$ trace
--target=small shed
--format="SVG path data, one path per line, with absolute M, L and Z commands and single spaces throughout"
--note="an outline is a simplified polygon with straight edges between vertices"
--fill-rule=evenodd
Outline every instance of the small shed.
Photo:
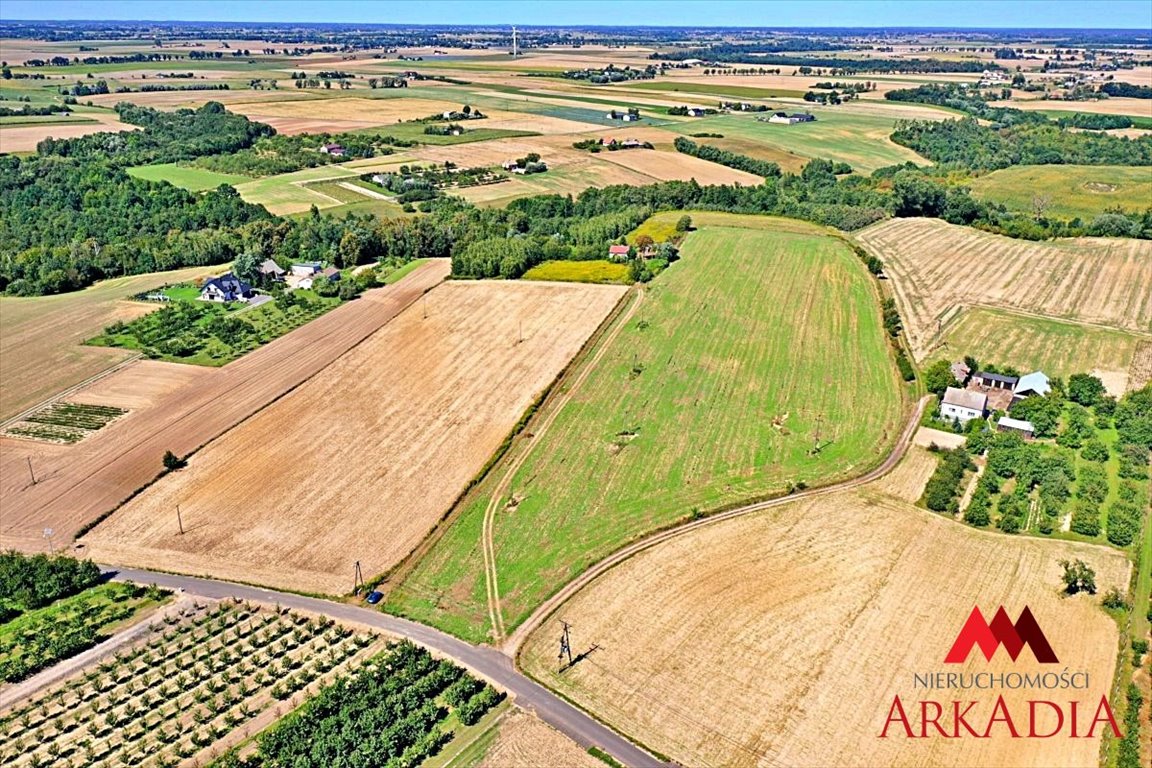
M 285 274 L 285 270 L 278 265 L 273 259 L 266 259 L 259 267 L 260 274 L 268 277 L 274 280 L 282 280 Z
M 1033 424 L 1026 420 L 1021 420 L 1005 416 L 1000 418 L 997 424 L 997 430 L 1000 432 L 1015 432 L 1020 434 L 1026 439 L 1033 439 L 1035 431 Z

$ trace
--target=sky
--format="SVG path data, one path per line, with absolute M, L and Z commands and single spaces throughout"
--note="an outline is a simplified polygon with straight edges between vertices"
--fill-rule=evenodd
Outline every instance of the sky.
M 1128 28 L 1152 30 L 1152 0 L 826 0 L 418 0 L 168 0 L 4 0 L 0 5 L 0 20 L 61 20 L 252 21 L 443 24 L 715 26 L 760 26 L 923 27 Z

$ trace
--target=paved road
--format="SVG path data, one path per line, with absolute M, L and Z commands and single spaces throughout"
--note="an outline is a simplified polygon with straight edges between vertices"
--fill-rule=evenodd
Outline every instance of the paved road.
M 474 646 L 424 625 L 387 615 L 379 611 L 353 605 L 266 589 L 219 581 L 125 568 L 104 567 L 115 579 L 183 590 L 187 593 L 207 598 L 235 598 L 278 604 L 283 607 L 312 612 L 377 628 L 385 632 L 405 637 L 420 645 L 444 655 L 511 694 L 519 706 L 531 711 L 584 748 L 596 746 L 609 754 L 622 764 L 635 768 L 667 765 L 614 731 L 515 670 L 511 659 L 497 649 Z
M 659 532 L 617 551 L 584 572 L 539 606 L 534 613 L 509 636 L 503 646 L 503 651 L 514 659 L 527 637 L 567 600 L 598 577 L 615 566 L 644 550 L 704 526 L 808 498 L 835 493 L 874 481 L 891 471 L 904 455 L 918 427 L 924 410 L 933 397 L 925 396 L 917 404 L 897 442 L 884 462 L 868 473 L 847 481 L 786 496 L 750 504 Z

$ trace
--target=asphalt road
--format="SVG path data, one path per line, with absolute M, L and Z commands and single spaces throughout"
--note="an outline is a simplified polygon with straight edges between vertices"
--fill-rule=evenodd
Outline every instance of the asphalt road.
M 385 614 L 377 610 L 316 598 L 226 582 L 127 568 L 103 567 L 114 579 L 184 590 L 187 594 L 218 599 L 231 597 L 262 602 L 315 613 L 376 628 L 388 633 L 401 636 L 451 659 L 510 694 L 518 706 L 535 713 L 543 720 L 585 748 L 596 746 L 624 765 L 636 768 L 668 765 L 603 724 L 515 670 L 512 659 L 497 649 L 474 646 L 430 627 Z

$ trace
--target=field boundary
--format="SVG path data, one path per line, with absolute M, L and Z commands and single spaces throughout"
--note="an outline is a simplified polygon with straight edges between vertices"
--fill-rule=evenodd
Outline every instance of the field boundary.
M 39 410 L 53 404 L 63 398 L 67 397 L 116 372 L 143 358 L 143 352 L 133 352 L 129 357 L 70 387 L 57 393 L 25 410 L 5 420 L 0 423 L 0 432 Z
M 839 483 L 754 502 L 657 532 L 624 547 L 597 563 L 563 586 L 538 607 L 508 638 L 500 650 L 512 657 L 518 668 L 520 650 L 530 634 L 541 625 L 570 598 L 601 575 L 634 556 L 663 542 L 702 527 L 796 501 L 834 493 L 861 486 L 883 477 L 897 465 L 911 443 L 925 409 L 933 396 L 924 396 L 915 404 L 903 430 L 889 454 L 881 464 L 864 474 Z
M 368 585 L 378 588 L 385 580 L 395 587 L 416 567 L 431 548 L 447 531 L 464 510 L 463 505 L 513 447 L 515 439 L 533 424 L 532 419 L 543 410 L 550 407 L 547 399 L 559 387 L 563 385 L 569 372 L 582 363 L 585 355 L 595 346 L 620 315 L 624 303 L 632 292 L 625 292 L 620 301 L 556 377 L 514 427 L 502 444 L 480 471 L 464 489 L 436 524 L 408 555 L 386 572 L 369 580 Z M 384 590 L 386 597 L 390 588 Z

